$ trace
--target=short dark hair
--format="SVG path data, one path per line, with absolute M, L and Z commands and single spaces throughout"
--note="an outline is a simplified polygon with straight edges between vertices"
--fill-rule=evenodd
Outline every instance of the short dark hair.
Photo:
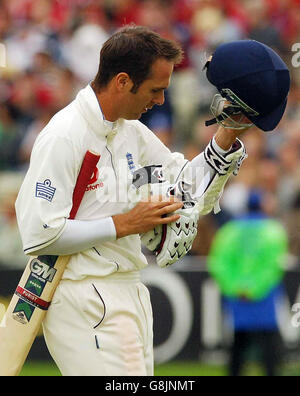
M 111 36 L 104 44 L 101 50 L 99 69 L 93 83 L 94 88 L 98 91 L 107 86 L 114 76 L 122 72 L 127 73 L 133 82 L 134 86 L 132 92 L 136 92 L 143 81 L 149 78 L 152 66 L 155 61 L 162 58 L 174 63 L 174 65 L 180 64 L 183 58 L 183 52 L 181 46 L 175 42 L 162 37 L 148 28 L 143 26 L 130 25 L 124 27 Z

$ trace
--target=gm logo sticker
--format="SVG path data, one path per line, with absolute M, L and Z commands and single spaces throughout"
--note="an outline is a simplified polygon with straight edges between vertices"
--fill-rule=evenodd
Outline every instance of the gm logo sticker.
M 35 259 L 31 261 L 30 266 L 31 273 L 39 279 L 43 281 L 44 282 L 52 282 L 54 278 L 57 271 L 55 268 L 51 268 L 51 267 L 44 263 L 43 263 L 37 259 Z

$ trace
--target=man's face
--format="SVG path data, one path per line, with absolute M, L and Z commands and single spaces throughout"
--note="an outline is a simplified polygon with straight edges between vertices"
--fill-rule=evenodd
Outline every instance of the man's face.
M 159 59 L 153 64 L 151 76 L 141 84 L 136 93 L 128 92 L 124 101 L 122 118 L 129 120 L 135 120 L 140 118 L 148 109 L 152 109 L 153 105 L 161 105 L 165 102 L 164 91 L 169 87 L 172 73 L 174 68 L 174 64 L 163 59 Z

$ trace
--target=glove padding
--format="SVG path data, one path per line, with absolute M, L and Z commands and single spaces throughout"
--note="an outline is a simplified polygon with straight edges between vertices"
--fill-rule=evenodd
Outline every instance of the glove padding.
M 167 225 L 161 225 L 141 236 L 142 242 L 148 249 L 155 252 L 157 264 L 162 268 L 173 264 L 188 253 L 191 249 L 194 240 L 197 234 L 197 230 L 199 215 L 199 211 L 194 202 L 185 202 L 184 207 L 176 211 L 175 214 L 179 214 L 181 217 L 180 219 Z

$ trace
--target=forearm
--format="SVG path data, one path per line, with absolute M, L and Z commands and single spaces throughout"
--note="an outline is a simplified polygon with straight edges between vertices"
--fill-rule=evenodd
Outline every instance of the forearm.
M 55 242 L 43 249 L 31 253 L 31 255 L 56 255 L 54 256 L 75 254 L 87 250 L 104 242 L 116 240 L 116 232 L 114 223 L 111 217 L 90 221 L 67 220 L 65 228 L 62 234 Z
M 215 141 L 218 146 L 225 151 L 230 150 L 233 144 L 243 131 L 230 129 L 225 129 L 221 127 L 220 126 L 215 136 Z

